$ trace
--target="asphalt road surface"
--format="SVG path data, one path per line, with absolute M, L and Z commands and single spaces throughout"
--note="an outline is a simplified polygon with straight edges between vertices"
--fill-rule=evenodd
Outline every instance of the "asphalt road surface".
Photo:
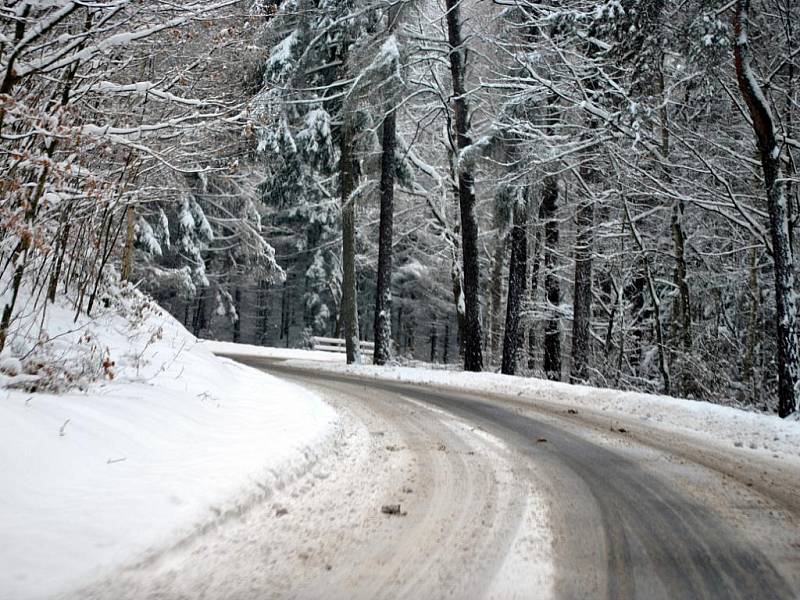
M 268 498 L 173 547 L 156 550 L 149 558 L 79 592 L 80 598 L 443 598 L 776 599 L 800 599 L 800 474 L 776 460 L 743 458 L 742 453 L 649 429 L 642 422 L 611 421 L 600 413 L 566 411 L 558 406 L 498 396 L 473 395 L 425 386 L 379 382 L 322 373 L 273 360 L 239 357 L 244 362 L 314 390 L 344 415 L 339 438 L 310 470 Z M 399 503 L 401 515 L 386 515 L 381 508 Z

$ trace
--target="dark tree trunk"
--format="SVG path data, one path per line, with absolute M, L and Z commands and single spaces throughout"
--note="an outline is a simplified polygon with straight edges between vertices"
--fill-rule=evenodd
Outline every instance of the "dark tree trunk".
M 435 321 L 432 321 L 430 329 L 430 362 L 434 364 L 437 360 L 438 331 L 436 325 Z
M 501 353 L 501 347 L 502 331 L 501 326 L 502 312 L 503 272 L 508 236 L 502 230 L 498 235 L 494 253 L 490 287 L 490 296 L 491 306 L 490 311 L 488 347 L 487 352 L 490 363 L 495 365 Z M 498 227 L 504 229 L 506 225 L 498 223 Z
M 678 360 L 678 371 L 680 375 L 678 382 L 679 388 L 678 393 L 685 394 L 692 388 L 689 377 L 688 364 L 692 347 L 691 317 L 690 295 L 687 278 L 687 266 L 685 256 L 685 237 L 682 224 L 684 211 L 684 204 L 682 200 L 676 200 L 674 204 L 671 219 L 671 228 L 675 258 L 674 280 L 679 292 L 674 304 L 675 308 L 673 321 L 679 331 L 679 336 L 682 353 Z
M 526 292 L 527 260 L 527 219 L 528 211 L 525 205 L 515 206 L 514 215 L 514 221 L 511 233 L 511 254 L 509 266 L 509 278 L 501 370 L 503 374 L 512 375 L 516 373 L 517 357 L 523 338 L 520 329 L 520 320 L 522 304 Z
M 633 343 L 632 354 L 636 361 L 635 365 L 629 362 L 637 375 L 641 374 L 645 325 L 644 324 L 650 319 L 650 311 L 646 305 L 645 293 L 646 277 L 637 270 L 632 283 L 624 289 L 626 303 L 631 306 L 631 326 L 633 330 L 634 343 Z
M 750 273 L 748 285 L 748 289 L 750 297 L 750 304 L 747 322 L 746 349 L 745 355 L 743 359 L 742 374 L 742 379 L 752 391 L 751 395 L 754 403 L 756 399 L 754 380 L 754 371 L 756 348 L 759 337 L 759 302 L 760 290 L 758 276 L 758 270 L 757 251 L 755 247 L 751 251 L 751 258 Z
M 463 269 L 465 302 L 464 367 L 465 371 L 481 371 L 483 367 L 482 344 L 482 330 L 480 316 L 479 282 L 478 223 L 475 211 L 476 201 L 472 169 L 459 167 L 458 178 L 462 241 Z M 466 60 L 466 51 L 461 35 L 460 0 L 446 0 L 446 16 L 450 51 L 449 55 L 453 89 L 453 105 L 457 151 L 461 151 L 472 144 L 469 133 L 468 109 L 465 82 Z
M 380 194 L 380 213 L 376 300 L 374 319 L 374 340 L 375 346 L 373 360 L 375 365 L 384 365 L 391 357 L 391 285 L 392 263 L 394 182 L 396 134 L 396 113 L 392 109 L 385 116 L 383 125 Z
M 281 334 L 280 338 L 284 340 L 285 347 L 288 348 L 290 345 L 290 334 L 292 303 L 293 305 L 292 291 L 290 284 L 291 274 L 287 272 L 287 277 L 284 283 L 284 297 L 285 301 L 282 310 L 282 317 Z
M 270 297 L 268 293 L 268 282 L 261 280 L 259 284 L 257 299 L 258 307 L 258 320 L 256 332 L 256 342 L 260 345 L 265 345 L 268 333 L 270 310 Z
M 341 315 L 343 332 L 346 345 L 347 364 L 361 364 L 361 358 L 359 336 L 355 261 L 355 211 L 354 200 L 351 196 L 354 189 L 353 134 L 349 118 L 345 115 L 341 133 L 340 178 L 341 178 L 342 226 L 343 239 L 342 254 L 343 282 Z
M 67 248 L 71 226 L 71 221 L 68 219 L 69 215 L 69 211 L 65 203 L 62 213 L 60 231 L 60 235 L 58 241 L 58 256 L 54 270 L 51 277 L 48 289 L 48 299 L 51 303 L 55 302 L 58 283 L 62 270 Z
M 576 217 L 577 230 L 576 235 L 573 305 L 573 320 L 571 358 L 570 383 L 578 383 L 585 382 L 588 378 L 588 370 L 591 353 L 592 286 L 593 231 L 594 221 L 594 199 L 588 196 L 578 207 Z
M 785 418 L 797 409 L 798 382 L 800 378 L 795 298 L 793 257 L 789 236 L 788 211 L 780 169 L 780 147 L 777 142 L 773 118 L 765 97 L 755 80 L 755 76 L 751 67 L 748 40 L 748 26 L 749 0 L 738 0 L 734 18 L 735 40 L 735 64 L 739 87 L 750 113 L 760 152 L 766 190 L 775 279 L 775 290 L 777 310 L 776 320 L 778 355 L 779 395 L 779 415 Z
M 442 347 L 443 345 L 443 363 L 448 365 L 449 361 L 450 335 L 450 323 L 448 318 L 445 323 L 443 342 Z
M 289 277 L 289 273 L 287 273 L 283 284 L 283 288 L 281 296 L 281 317 L 279 331 L 279 340 L 282 340 L 284 337 L 284 333 L 286 328 L 287 316 L 287 292 Z
M 531 268 L 530 281 L 530 301 L 532 306 L 535 306 L 538 287 L 539 274 L 541 261 L 541 256 L 542 234 L 541 230 L 537 228 L 534 245 Z M 535 359 L 537 351 L 536 344 L 535 325 L 532 321 L 528 329 L 528 369 L 532 370 L 535 369 Z M 540 203 L 538 214 L 538 221 L 542 223 L 544 214 L 542 202 Z
M 233 324 L 233 342 L 238 344 L 241 340 L 241 289 L 237 286 L 234 291 L 234 308 L 236 313 Z
M 206 290 L 202 289 L 197 299 L 197 304 L 193 321 L 193 333 L 197 338 L 206 328 L 206 305 L 205 296 Z
M 560 284 L 555 271 L 556 265 L 559 240 L 559 225 L 556 215 L 558 196 L 558 181 L 553 177 L 547 177 L 544 183 L 542 202 L 542 211 L 545 222 L 544 226 L 545 250 L 544 255 L 545 277 L 544 285 L 547 304 L 548 315 L 545 323 L 543 368 L 548 378 L 554 380 L 561 380 L 561 340 L 559 308 L 561 300 L 560 291 Z
M 404 313 L 402 304 L 398 307 L 397 314 L 397 323 L 396 327 L 397 343 L 398 351 L 401 355 L 404 354 L 405 348 L 403 337 L 403 333 L 404 329 L 403 326 L 404 322 L 403 319 Z

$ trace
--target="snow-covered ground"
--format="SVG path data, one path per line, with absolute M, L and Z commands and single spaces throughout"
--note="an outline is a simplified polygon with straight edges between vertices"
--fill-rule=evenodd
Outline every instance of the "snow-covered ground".
M 21 361 L 32 374 L 19 374 L 20 345 L 32 337 L 18 330 L 0 364 L 0 470 L 0 599 L 21 600 L 49 597 L 72 589 L 152 548 L 175 543 L 199 528 L 250 502 L 303 472 L 337 429 L 337 413 L 314 394 L 255 370 L 213 355 L 170 316 L 135 293 L 128 298 L 126 319 L 116 314 L 118 307 L 92 319 L 81 318 L 74 324 L 72 308 L 58 305 L 49 308 L 45 328 L 50 336 L 63 335 Z M 25 391 L 47 385 L 47 369 L 30 365 L 37 353 L 44 359 L 62 362 L 83 387 L 59 394 Z M 80 377 L 80 370 L 100 371 L 102 380 L 91 384 Z
M 679 433 L 731 449 L 740 449 L 744 452 L 787 460 L 800 465 L 800 421 L 795 415 L 787 419 L 704 402 L 640 393 L 573 385 L 532 378 L 516 377 L 487 372 L 476 373 L 439 369 L 394 366 L 350 365 L 316 361 L 319 352 L 303 354 L 303 350 L 293 350 L 284 355 L 282 349 L 224 345 L 208 345 L 215 352 L 287 359 L 287 364 L 310 366 L 317 370 L 342 373 L 383 380 L 430 385 L 461 391 L 499 394 L 512 397 L 516 400 L 557 408 L 583 410 L 608 415 L 610 426 L 617 419 L 635 419 L 655 429 Z
M 216 354 L 243 354 L 278 359 L 311 360 L 319 362 L 326 362 L 346 364 L 346 355 L 342 353 L 314 350 L 307 350 L 287 348 L 276 348 L 212 340 L 200 340 L 201 344 L 210 351 Z

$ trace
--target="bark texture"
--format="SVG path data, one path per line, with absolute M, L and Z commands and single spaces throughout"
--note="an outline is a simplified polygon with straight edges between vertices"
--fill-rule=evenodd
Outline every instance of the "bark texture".
M 345 116 L 341 136 L 340 175 L 341 179 L 342 221 L 343 242 L 342 247 L 342 260 L 343 280 L 341 316 L 343 334 L 346 344 L 346 356 L 348 364 L 361 364 L 361 358 L 359 338 L 355 260 L 355 208 L 352 196 L 354 188 L 353 159 L 353 138 L 352 127 L 346 115 Z
M 511 232 L 511 254 L 509 266 L 509 279 L 506 309 L 506 316 L 502 354 L 501 373 L 512 375 L 516 372 L 518 355 L 523 338 L 520 326 L 522 303 L 526 293 L 527 259 L 528 250 L 527 245 L 527 224 L 528 210 L 524 203 L 520 202 L 514 211 L 514 220 Z
M 380 213 L 375 313 L 374 318 L 374 338 L 375 346 L 373 360 L 375 365 L 385 365 L 391 357 L 391 284 L 393 232 L 394 183 L 396 132 L 396 113 L 391 109 L 384 118 L 382 137 L 382 149 L 380 191 Z
M 570 379 L 570 383 L 581 383 L 587 381 L 591 350 L 592 273 L 594 210 L 594 199 L 588 196 L 577 208 L 576 219 L 577 230 L 575 248 L 574 295 Z
M 482 330 L 480 317 L 479 282 L 478 224 L 475 212 L 476 199 L 474 191 L 474 177 L 470 167 L 460 165 L 458 171 L 458 186 L 461 222 L 465 311 L 464 352 L 464 370 L 469 371 L 481 371 L 483 367 L 482 342 Z M 453 89 L 453 107 L 457 150 L 460 151 L 472 144 L 469 134 L 468 108 L 465 85 L 466 55 L 461 33 L 460 6 L 459 0 L 446 0 L 448 38 L 450 49 L 449 58 Z
M 738 0 L 734 17 L 735 42 L 734 50 L 737 79 L 742 96 L 748 107 L 760 153 L 769 214 L 769 227 L 774 265 L 776 306 L 776 320 L 778 355 L 779 395 L 779 416 L 786 417 L 797 409 L 797 388 L 800 375 L 796 313 L 796 305 L 793 259 L 789 235 L 788 210 L 780 170 L 780 149 L 776 139 L 775 126 L 768 102 L 756 80 L 751 66 L 748 36 L 749 0 Z
M 545 250 L 544 255 L 545 277 L 544 283 L 548 314 L 545 323 L 543 368 L 548 378 L 554 380 L 561 380 L 561 342 L 560 321 L 558 312 L 561 300 L 559 280 L 555 271 L 557 254 L 559 242 L 559 225 L 556 215 L 556 211 L 559 192 L 557 180 L 552 176 L 545 179 L 542 200 L 542 213 L 545 223 Z

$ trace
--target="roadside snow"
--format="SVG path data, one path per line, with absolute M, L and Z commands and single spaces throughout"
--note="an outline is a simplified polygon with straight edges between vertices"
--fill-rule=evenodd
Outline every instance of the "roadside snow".
M 532 378 L 515 377 L 492 373 L 475 373 L 391 366 L 392 367 L 356 366 L 320 364 L 319 370 L 343 372 L 364 377 L 409 383 L 439 386 L 466 392 L 479 392 L 511 396 L 516 400 L 608 414 L 610 425 L 616 419 L 637 419 L 656 429 L 678 432 L 731 448 L 740 448 L 794 461 L 800 464 L 800 422 L 704 402 L 647 394 L 567 384 Z
M 287 363 L 322 371 L 343 373 L 381 380 L 436 386 L 453 390 L 504 395 L 519 401 L 563 410 L 574 409 L 607 415 L 611 425 L 616 420 L 637 420 L 661 431 L 678 433 L 729 449 L 787 460 L 800 465 L 800 421 L 796 418 L 781 419 L 776 416 L 752 412 L 705 402 L 655 395 L 584 386 L 484 372 L 480 373 L 412 367 L 332 364 L 325 362 L 313 362 L 317 358 L 308 353 L 304 361 L 296 349 L 283 356 L 281 349 L 250 349 L 238 345 L 224 353 L 289 359 Z
M 151 303 L 144 303 L 143 317 L 134 324 L 112 313 L 73 324 L 73 310 L 56 305 L 49 310 L 47 328 L 51 337 L 62 332 L 54 351 L 58 356 L 81 354 L 87 362 L 106 356 L 116 363 L 107 369 L 115 378 L 62 394 L 29 393 L 18 388 L 36 379 L 30 375 L 13 376 L 18 366 L 7 352 L 2 358 L 7 371 L 0 379 L 0 600 L 23 600 L 47 597 L 71 590 L 154 547 L 176 542 L 201 526 L 270 492 L 308 467 L 316 448 L 333 434 L 337 414 L 312 393 L 255 370 L 213 355 L 178 323 Z
M 203 347 L 216 354 L 238 354 L 280 359 L 312 360 L 322 362 L 329 362 L 346 364 L 346 355 L 341 353 L 313 350 L 306 350 L 286 348 L 277 348 L 210 340 L 198 340 Z

